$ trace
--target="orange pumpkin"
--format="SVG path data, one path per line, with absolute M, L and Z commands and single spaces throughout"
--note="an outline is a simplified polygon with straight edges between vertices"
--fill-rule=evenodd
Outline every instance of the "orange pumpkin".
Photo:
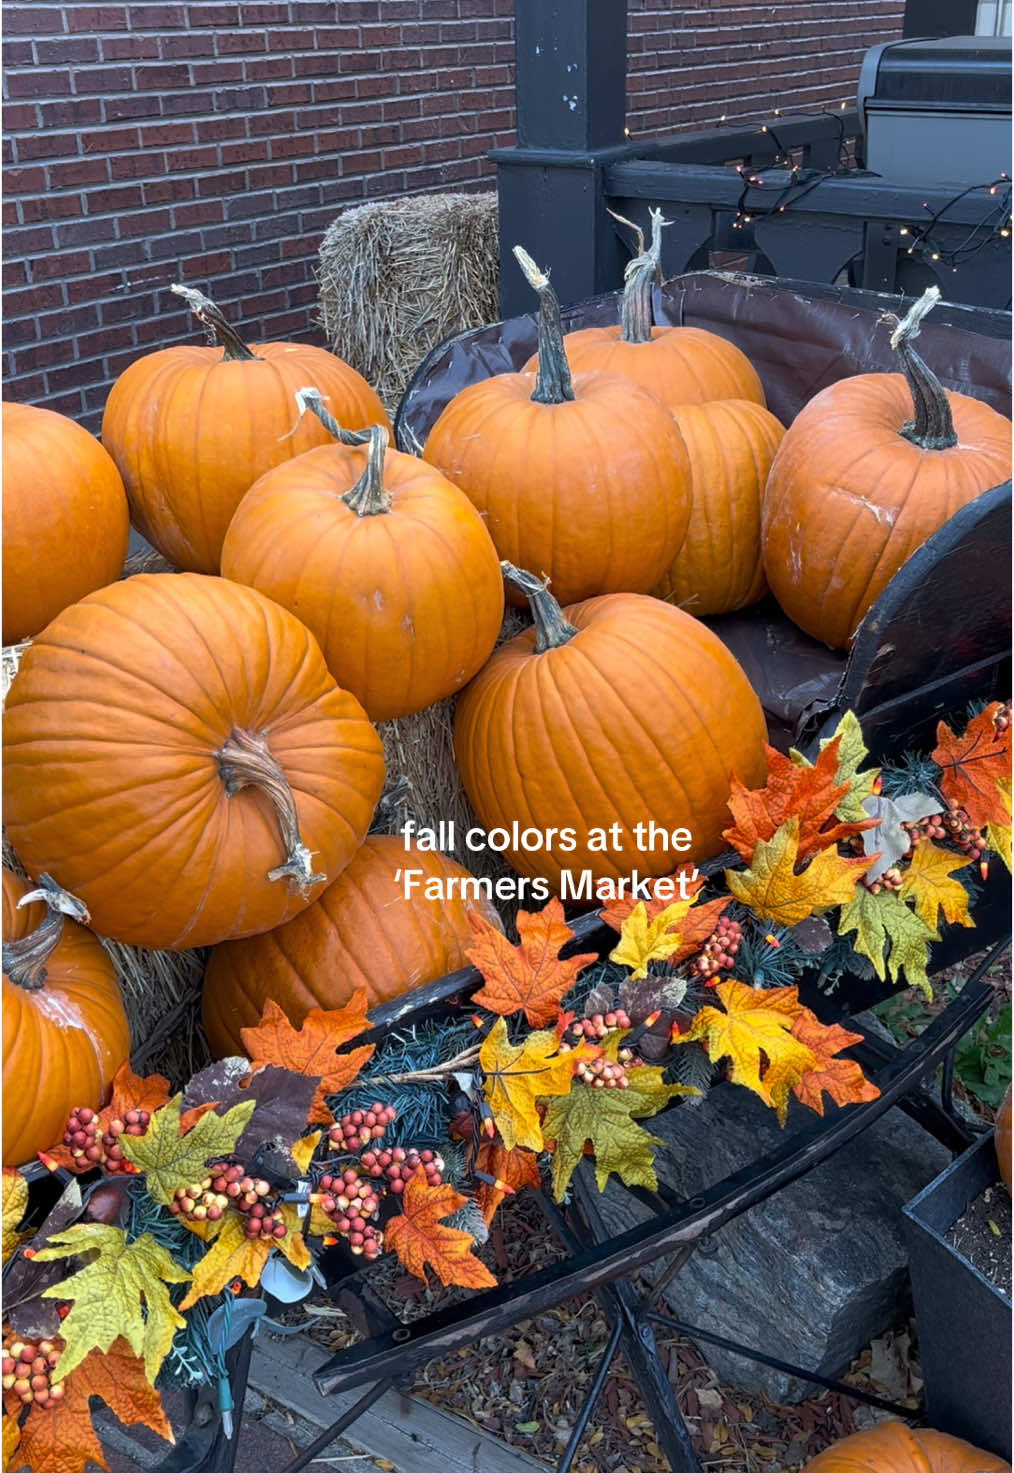
M 86 904 L 98 933 L 131 944 L 179 950 L 271 928 L 303 909 L 350 861 L 366 834 L 385 774 L 380 741 L 355 698 L 337 687 L 312 636 L 294 616 L 253 590 L 200 574 L 134 576 L 90 595 L 58 616 L 26 651 L 7 698 L 4 798 L 8 834 L 22 862 L 35 873 L 43 869 Z
M 620 591 L 650 591 L 682 545 L 690 512 L 690 470 L 684 445 L 670 414 L 649 392 L 612 374 L 582 373 L 572 380 L 563 351 L 558 301 L 547 280 L 519 247 L 514 251 L 540 299 L 538 374 L 502 374 L 465 388 L 442 410 L 427 439 L 423 456 L 465 492 L 483 516 L 499 556 L 549 578 L 557 598 L 566 603 L 592 595 Z
M 130 1046 L 128 1025 L 113 965 L 97 937 L 68 915 L 72 912 L 86 919 L 88 913 L 68 896 L 53 896 L 69 910 L 67 915 L 37 899 L 19 910 L 18 902 L 35 889 L 6 868 L 2 875 L 3 933 L 3 1111 L 2 1154 L 4 1166 L 17 1166 L 60 1141 L 70 1110 L 77 1106 L 100 1107 L 115 1072 L 127 1058 Z
M 804 1473 L 1011 1473 L 1010 1465 L 1001 1459 L 977 1449 L 961 1439 L 927 1428 L 913 1428 L 899 1421 L 887 1421 L 840 1440 L 807 1464 Z
M 226 534 L 222 556 L 223 576 L 258 589 L 297 615 L 317 638 L 334 679 L 359 699 L 372 720 L 381 721 L 411 715 L 455 693 L 482 666 L 494 647 L 503 615 L 503 587 L 497 555 L 484 523 L 468 498 L 433 468 L 413 456 L 386 449 L 387 431 L 375 426 L 366 445 L 333 444 L 309 452 L 264 475 L 243 498 Z M 315 410 L 338 436 L 342 433 L 317 400 Z
M 617 374 L 651 392 L 669 408 L 726 399 L 745 399 L 764 406 L 766 398 L 758 375 L 742 351 L 719 335 L 693 327 L 652 326 L 652 286 L 660 277 L 661 228 L 665 223 L 660 210 L 652 209 L 652 247 L 642 251 L 626 268 L 620 325 L 582 329 L 565 335 L 564 345 L 571 372 L 578 374 L 595 371 Z M 524 372 L 532 371 L 539 360 L 537 354 L 525 366 Z
M 299 417 L 294 393 L 308 384 L 317 387 L 340 423 L 389 425 L 383 406 L 366 381 L 343 361 L 322 348 L 288 342 L 245 345 L 214 304 L 191 288 L 174 287 L 198 318 L 218 337 L 224 348 L 185 345 L 162 349 L 134 361 L 114 383 L 103 414 L 102 440 L 123 476 L 134 525 L 176 568 L 217 574 L 223 537 L 240 499 L 262 473 L 326 441 L 328 435 L 312 416 Z
M 1012 1193 L 1012 1092 L 1009 1086 L 996 1116 L 994 1138 L 998 1164 L 1001 1176 L 1009 1195 Z
M 1010 476 L 1011 422 L 987 405 L 944 389 L 911 346 L 922 318 L 940 294 L 931 287 L 892 335 L 904 374 L 861 374 L 826 387 L 799 414 L 787 432 L 771 466 L 762 513 L 763 559 L 769 587 L 785 612 L 802 629 L 835 648 L 847 648 L 866 613 L 900 567 L 955 511 Z
M 738 663 L 716 636 L 689 615 L 671 605 L 639 595 L 611 595 L 562 609 L 537 579 L 505 565 L 505 572 L 530 599 L 536 627 L 502 645 L 457 701 L 454 725 L 455 756 L 466 794 L 485 828 L 575 829 L 576 847 L 528 852 L 516 843 L 503 855 L 521 875 L 541 876 L 559 890 L 562 870 L 589 871 L 596 879 L 666 874 L 682 861 L 707 859 L 722 851 L 731 771 L 750 787 L 763 781 L 765 726 L 761 707 Z M 651 849 L 638 848 L 634 827 L 652 821 L 671 836 Z M 606 849 L 589 843 L 589 830 L 615 826 Z M 690 830 L 689 848 L 674 849 L 671 835 L 677 829 Z
M 123 485 L 113 460 L 94 437 L 67 417 L 45 409 L 6 402 L 2 405 L 3 539 L 2 566 L 2 639 L 7 645 L 33 637 L 66 606 L 120 576 L 127 548 L 129 517 Z
M 466 965 L 465 948 L 472 943 L 468 915 L 474 910 L 499 926 L 498 917 L 471 876 L 462 867 L 438 852 L 423 851 L 398 837 L 370 835 L 347 868 L 314 904 L 283 926 L 258 937 L 222 943 L 211 953 L 204 981 L 203 1020 L 208 1041 L 217 1058 L 242 1052 L 241 1029 L 257 1024 L 268 999 L 276 1001 L 295 1025 L 313 1008 L 341 1008 L 358 988 L 365 988 L 370 1006 L 390 1000 Z M 425 888 L 428 882 L 437 881 L 444 899 L 427 898 Z M 416 871 L 408 898 L 401 871 Z M 468 882 L 463 895 L 458 881 Z
M 657 596 L 679 605 L 698 617 L 735 611 L 756 602 L 766 592 L 760 534 L 762 497 L 771 462 L 785 431 L 779 421 L 760 404 L 743 400 L 717 400 L 705 404 L 678 406 L 673 412 L 689 454 L 694 492 L 690 521 L 684 544 L 654 592 Z

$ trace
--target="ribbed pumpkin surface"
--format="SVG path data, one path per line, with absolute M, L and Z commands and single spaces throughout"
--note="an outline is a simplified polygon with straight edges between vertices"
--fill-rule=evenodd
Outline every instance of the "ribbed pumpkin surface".
M 691 616 L 654 598 L 615 594 L 566 608 L 563 616 L 579 631 L 566 643 L 536 655 L 531 630 L 502 645 L 457 702 L 454 729 L 455 755 L 466 793 L 484 826 L 573 827 L 580 841 L 574 853 L 505 851 L 505 857 L 521 875 L 543 876 L 558 887 L 561 869 L 590 870 L 595 877 L 669 873 L 680 861 L 708 859 L 722 850 L 721 829 L 728 825 L 729 773 L 752 785 L 761 782 L 765 768 L 765 725 L 760 705 L 738 663 L 715 636 Z M 688 827 L 694 839 L 689 852 L 637 850 L 632 827 L 651 820 L 669 830 Z M 620 848 L 595 853 L 586 846 L 588 829 L 615 824 L 625 832 Z
M 5 402 L 2 407 L 3 535 L 2 568 L 2 600 L 3 642 L 8 645 L 35 636 L 61 609 L 119 577 L 127 549 L 129 522 L 125 490 L 114 462 L 94 437 L 67 417 L 41 408 Z
M 831 1446 L 806 1465 L 805 1473 L 1010 1473 L 1010 1464 L 960 1439 L 931 1429 L 911 1428 L 900 1422 L 884 1422 L 873 1428 L 852 1435 Z
M 287 857 L 276 810 L 264 791 L 246 786 L 228 796 L 219 755 L 237 732 L 251 734 L 278 766 L 293 796 L 302 840 L 312 855 L 313 870 L 335 879 L 364 838 L 382 785 L 384 766 L 379 739 L 354 697 L 335 686 L 312 635 L 288 612 L 256 592 L 225 580 L 192 574 L 141 575 L 100 590 L 58 616 L 25 654 L 7 700 L 4 799 L 8 833 L 26 868 L 46 872 L 86 904 L 98 933 L 132 944 L 166 948 L 193 947 L 270 928 L 285 921 L 321 893 L 322 882 L 303 895 L 292 880 L 268 876 Z
M 4 969 L 2 1013 L 3 1031 L 3 1166 L 17 1166 L 60 1141 L 70 1110 L 76 1106 L 99 1107 L 114 1073 L 127 1058 L 130 1045 L 128 1026 L 112 962 L 95 936 L 84 927 L 64 917 L 59 940 L 46 962 L 44 986 L 31 992 L 15 984 Z M 33 887 L 5 869 L 2 876 L 3 934 L 5 945 L 31 935 L 46 917 L 46 906 L 38 902 L 19 910 L 16 902 Z
M 465 869 L 439 853 L 407 848 L 400 837 L 371 835 L 351 863 L 315 904 L 284 925 L 258 937 L 223 943 L 212 952 L 204 978 L 203 1022 L 212 1051 L 219 1057 L 242 1052 L 240 1029 L 258 1023 L 266 1000 L 274 999 L 294 1023 L 300 1023 L 311 1008 L 340 1008 L 358 988 L 365 988 L 371 1006 L 401 995 L 466 965 L 465 950 L 471 939 L 468 916 L 472 909 L 499 925 L 494 909 L 482 898 L 472 901 L 451 895 L 445 900 L 426 899 L 418 889 L 407 899 L 397 872 L 408 869 L 421 871 L 420 886 L 433 877 L 445 886 L 451 877 L 465 878 Z

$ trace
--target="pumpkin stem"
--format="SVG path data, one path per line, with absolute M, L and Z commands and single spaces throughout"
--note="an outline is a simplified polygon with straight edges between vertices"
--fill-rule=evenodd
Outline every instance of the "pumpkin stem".
M 37 889 L 25 894 L 18 902 L 18 909 L 40 900 L 48 907 L 44 918 L 31 934 L 18 940 L 4 940 L 2 946 L 2 964 L 5 977 L 25 991 L 41 991 L 47 979 L 46 963 L 62 936 L 64 914 L 82 923 L 89 921 L 89 913 L 82 902 L 58 886 L 48 874 L 41 874 Z
M 669 222 L 664 219 L 661 209 L 652 206 L 650 214 L 652 228 L 651 243 L 647 250 L 643 250 L 643 234 L 641 238 L 641 252 L 626 265 L 624 276 L 625 282 L 621 314 L 621 340 L 630 343 L 650 342 L 653 323 L 652 290 L 655 283 L 661 281 L 661 231 Z
M 224 745 L 215 755 L 227 795 L 231 797 L 246 787 L 254 787 L 265 793 L 275 808 L 286 856 L 285 863 L 268 872 L 267 878 L 272 881 L 288 877 L 294 879 L 303 896 L 313 885 L 326 880 L 326 875 L 312 872 L 312 854 L 302 841 L 293 794 L 283 770 L 270 752 L 264 735 L 235 727 Z
M 257 356 L 245 344 L 214 302 L 197 290 L 178 284 L 173 284 L 170 289 L 175 294 L 183 298 L 189 309 L 207 329 L 212 343 L 220 342 L 225 349 L 223 361 L 248 361 L 257 360 Z
M 558 404 L 575 399 L 570 370 L 564 349 L 563 332 L 558 299 L 550 284 L 548 275 L 541 271 L 522 246 L 514 246 L 513 252 L 528 282 L 538 295 L 540 303 L 538 325 L 538 366 L 535 387 L 531 396 L 532 403 Z
M 565 619 L 561 607 L 549 591 L 548 580 L 542 580 L 530 573 L 519 569 L 506 561 L 501 561 L 500 566 L 504 580 L 522 592 L 528 600 L 536 631 L 535 650 L 537 654 L 564 645 L 579 631 Z
M 345 446 L 357 447 L 370 443 L 370 429 L 357 432 L 343 429 L 325 407 L 320 391 L 313 387 L 306 387 L 295 392 L 295 399 L 301 416 L 308 411 L 312 412 L 331 436 Z
M 900 435 L 925 450 L 947 449 L 957 444 L 950 404 L 946 393 L 939 381 L 910 344 L 920 332 L 921 321 L 939 300 L 940 292 L 936 286 L 930 286 L 896 326 L 890 340 L 891 347 L 897 351 L 913 401 L 914 417 L 901 426 Z
M 392 497 L 383 486 L 383 469 L 389 437 L 385 426 L 373 425 L 360 432 L 345 431 L 325 408 L 319 392 L 313 388 L 305 388 L 296 392 L 295 398 L 301 415 L 310 410 L 333 437 L 344 445 L 352 447 L 369 446 L 366 466 L 360 480 L 340 499 L 359 516 L 369 516 L 386 513 L 391 509 Z

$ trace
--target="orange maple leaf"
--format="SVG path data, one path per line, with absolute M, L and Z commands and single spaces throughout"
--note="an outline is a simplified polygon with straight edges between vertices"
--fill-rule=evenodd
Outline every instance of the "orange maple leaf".
M 836 808 L 849 791 L 850 782 L 836 783 L 840 735 L 825 744 L 813 766 L 799 766 L 771 747 L 767 747 L 768 774 L 766 786 L 750 791 L 734 776 L 728 805 L 735 822 L 734 826 L 723 831 L 723 836 L 749 865 L 758 842 L 770 840 L 783 823 L 794 814 L 799 818 L 798 860 L 803 861 L 818 852 L 875 825 L 876 819 L 859 822 L 837 822 L 834 817 Z
M 555 897 L 538 914 L 519 909 L 516 924 L 521 939 L 519 946 L 512 945 L 498 930 L 475 911 L 469 912 L 469 921 L 475 943 L 465 953 L 484 977 L 484 986 L 473 995 L 474 1001 L 490 1011 L 506 1016 L 523 1011 L 530 1025 L 538 1029 L 553 1023 L 557 1017 L 562 999 L 571 988 L 581 970 L 598 959 L 596 953 L 581 954 L 561 961 L 559 951 L 574 935 L 565 921 L 563 907 Z
M 444 1285 L 454 1284 L 472 1288 L 493 1287 L 497 1281 L 485 1266 L 470 1252 L 473 1240 L 468 1232 L 446 1226 L 443 1221 L 468 1201 L 447 1184 L 435 1187 L 427 1186 L 424 1168 L 419 1167 L 408 1179 L 401 1197 L 402 1212 L 388 1221 L 385 1231 L 385 1246 L 393 1251 L 407 1271 L 426 1282 L 425 1268 L 428 1263 Z
M 501 1141 L 482 1141 L 475 1162 L 475 1169 L 493 1178 L 494 1184 L 483 1182 L 478 1185 L 477 1199 L 485 1221 L 489 1224 L 501 1202 L 508 1193 L 494 1183 L 503 1183 L 513 1193 L 526 1187 L 538 1190 L 542 1184 L 536 1154 L 519 1146 L 509 1151 Z
M 1009 825 L 1009 811 L 999 786 L 1011 779 L 1011 726 L 999 733 L 994 722 L 1001 703 L 994 701 L 968 723 L 963 734 L 959 737 L 942 721 L 937 726 L 937 746 L 930 759 L 941 768 L 940 789 L 946 799 L 965 810 L 972 824 L 984 830 L 988 824 Z
M 824 1114 L 822 1094 L 826 1093 L 839 1106 L 873 1100 L 881 1094 L 879 1088 L 865 1077 L 857 1061 L 833 1057 L 843 1049 L 863 1041 L 863 1034 L 849 1032 L 837 1024 L 823 1024 L 810 1009 L 803 1007 L 794 1022 L 791 1032 L 795 1038 L 813 1053 L 815 1061 L 792 1086 L 792 1091 L 800 1101 L 820 1115 Z M 787 1092 L 772 1090 L 780 1124 L 784 1124 L 787 1110 Z
M 172 1443 L 173 1434 L 162 1410 L 160 1394 L 145 1380 L 144 1360 L 133 1354 L 123 1337 L 117 1339 L 106 1353 L 94 1351 L 66 1378 L 64 1399 L 45 1408 L 33 1406 L 21 1429 L 21 1440 L 10 1466 L 12 1473 L 24 1467 L 31 1473 L 82 1473 L 90 1463 L 104 1470 L 107 1466 L 101 1445 L 93 1428 L 89 1408 L 89 1396 L 100 1397 L 124 1425 L 143 1425 Z
M 360 988 L 344 1008 L 331 1010 L 311 1009 L 299 1029 L 294 1028 L 279 1005 L 272 1000 L 267 1001 L 259 1025 L 241 1030 L 242 1043 L 255 1072 L 267 1065 L 277 1065 L 298 1074 L 320 1079 L 308 1117 L 310 1123 L 330 1124 L 333 1116 L 324 1103 L 326 1095 L 337 1093 L 352 1083 L 374 1051 L 374 1045 L 366 1045 L 342 1054 L 336 1052 L 338 1047 L 362 1034 L 370 1025 L 366 1015 L 366 991 Z
M 705 877 L 700 875 L 694 880 L 690 878 L 696 867 L 690 864 L 680 866 L 672 875 L 655 877 L 647 883 L 652 897 L 641 902 L 645 904 L 646 918 L 649 922 L 675 901 L 681 899 L 692 899 L 705 884 Z M 631 896 L 619 896 L 600 910 L 600 919 L 619 933 L 624 923 L 638 902 L 638 898 Z M 681 889 L 678 883 L 680 876 L 685 874 L 688 880 Z M 659 886 L 666 886 L 666 899 L 658 894 Z
M 158 1074 L 141 1077 L 133 1072 L 128 1063 L 124 1063 L 113 1077 L 110 1102 L 98 1113 L 96 1128 L 99 1138 L 105 1133 L 111 1121 L 123 1119 L 128 1110 L 144 1110 L 152 1113 L 167 1103 L 170 1097 L 169 1080 Z M 61 1143 L 38 1155 L 51 1172 L 61 1166 L 76 1174 L 94 1169 L 94 1163 L 83 1158 L 73 1158 L 68 1147 Z

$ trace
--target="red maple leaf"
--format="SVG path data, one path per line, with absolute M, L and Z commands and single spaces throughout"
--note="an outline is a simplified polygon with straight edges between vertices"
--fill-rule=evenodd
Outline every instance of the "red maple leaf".
M 597 953 L 580 954 L 561 961 L 558 953 L 574 936 L 565 921 L 562 904 L 555 897 L 538 914 L 519 909 L 516 924 L 521 939 L 517 946 L 511 944 L 498 930 L 474 910 L 468 916 L 475 943 L 465 953 L 484 977 L 484 986 L 474 994 L 474 1001 L 490 1011 L 506 1016 L 522 1011 L 533 1028 L 546 1027 L 556 1021 L 562 999 L 573 986 L 577 976 L 584 967 L 597 960 Z
M 241 1029 L 241 1040 L 255 1072 L 268 1065 L 276 1065 L 300 1075 L 319 1078 L 320 1082 L 313 1098 L 308 1118 L 310 1123 L 330 1124 L 333 1118 L 324 1101 L 326 1095 L 337 1093 L 352 1083 L 375 1049 L 371 1044 L 338 1055 L 337 1047 L 361 1035 L 370 1025 L 366 1013 L 366 991 L 360 988 L 345 1007 L 332 1010 L 311 1009 L 298 1029 L 291 1024 L 281 1007 L 269 999 L 258 1026 Z
M 940 790 L 948 801 L 965 810 L 971 823 L 983 830 L 988 824 L 1009 827 L 1009 814 L 997 785 L 1011 779 L 1011 725 L 998 732 L 995 719 L 1002 705 L 994 701 L 968 723 L 963 734 L 959 737 L 942 721 L 937 726 L 937 746 L 930 757 L 941 769 Z
M 420 1279 L 426 1280 L 426 1265 L 430 1266 L 444 1285 L 456 1284 L 471 1288 L 493 1287 L 497 1281 L 485 1266 L 471 1252 L 473 1240 L 468 1232 L 447 1226 L 443 1220 L 465 1205 L 467 1200 L 448 1185 L 427 1186 L 424 1168 L 419 1167 L 408 1179 L 401 1197 L 402 1212 L 388 1221 L 385 1231 L 385 1246 L 394 1252 L 406 1269 Z
M 799 766 L 771 747 L 767 747 L 768 773 L 766 786 L 750 791 L 734 776 L 728 805 L 735 822 L 732 827 L 723 831 L 723 836 L 749 865 L 759 841 L 769 841 L 788 818 L 799 817 L 798 863 L 802 863 L 817 853 L 875 825 L 874 818 L 861 822 L 839 822 L 834 819 L 835 809 L 849 791 L 850 782 L 836 783 L 840 736 L 836 736 L 823 747 L 815 763 L 808 767 Z

